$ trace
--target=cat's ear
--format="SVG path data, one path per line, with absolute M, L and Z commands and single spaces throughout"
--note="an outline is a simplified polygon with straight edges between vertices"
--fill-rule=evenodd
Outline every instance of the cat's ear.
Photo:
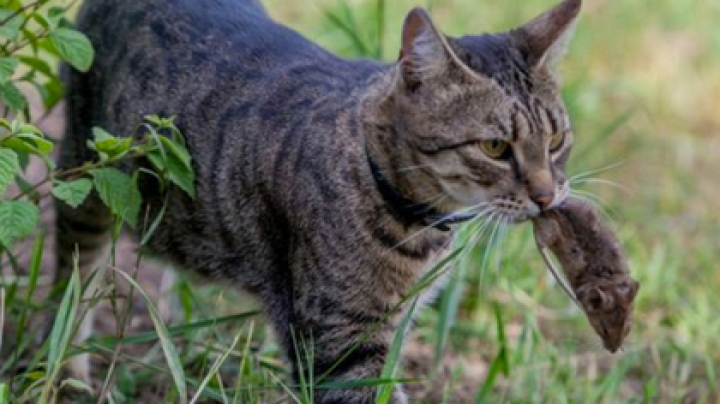
M 526 54 L 529 65 L 536 69 L 553 69 L 566 50 L 569 41 L 572 35 L 574 25 L 581 7 L 582 0 L 566 0 L 540 15 L 528 23 L 510 32 L 511 37 Z
M 417 88 L 425 82 L 440 77 L 445 74 L 451 62 L 452 56 L 452 51 L 443 36 L 434 25 L 429 16 L 422 8 L 416 7 L 408 13 L 403 25 L 401 47 L 399 61 L 403 83 L 410 88 Z

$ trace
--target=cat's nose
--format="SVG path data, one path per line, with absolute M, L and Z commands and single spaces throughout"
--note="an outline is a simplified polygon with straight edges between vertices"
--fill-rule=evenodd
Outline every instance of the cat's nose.
M 554 192 L 545 192 L 543 193 L 539 193 L 530 195 L 530 199 L 536 204 L 537 204 L 540 210 L 544 210 L 548 208 L 554 199 Z
M 555 192 L 555 185 L 551 171 L 547 169 L 538 169 L 526 175 L 526 185 L 529 198 L 538 206 L 540 210 L 546 210 L 554 200 Z

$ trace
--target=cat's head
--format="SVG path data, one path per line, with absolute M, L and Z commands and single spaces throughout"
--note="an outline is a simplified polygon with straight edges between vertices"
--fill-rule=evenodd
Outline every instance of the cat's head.
M 563 52 L 581 5 L 581 0 L 567 0 L 524 25 L 503 33 L 452 38 L 442 35 L 422 9 L 413 9 L 406 18 L 402 33 L 402 46 L 393 85 L 381 106 L 384 114 L 392 123 L 394 139 L 389 140 L 397 152 L 393 159 L 394 168 L 404 191 L 413 193 L 413 200 L 434 201 L 439 210 L 449 212 L 475 205 L 491 206 L 512 220 L 519 221 L 535 216 L 542 210 L 556 206 L 568 195 L 569 187 L 564 171 L 573 138 L 569 120 L 561 98 L 554 69 Z

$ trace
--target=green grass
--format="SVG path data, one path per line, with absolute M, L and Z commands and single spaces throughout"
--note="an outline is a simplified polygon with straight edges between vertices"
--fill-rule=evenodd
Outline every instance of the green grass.
M 720 364 L 720 277 L 715 274 L 720 236 L 720 196 L 716 178 L 720 165 L 720 100 L 720 37 L 715 26 L 720 19 L 720 3 L 714 0 L 654 0 L 620 1 L 586 0 L 575 37 L 563 66 L 564 95 L 577 137 L 569 171 L 573 174 L 619 164 L 593 176 L 622 184 L 622 189 L 589 180 L 577 186 L 601 197 L 626 250 L 634 276 L 641 282 L 634 327 L 624 353 L 606 354 L 584 317 L 546 272 L 526 224 L 510 230 L 503 243 L 486 257 L 481 247 L 467 256 L 454 271 L 448 288 L 436 305 L 420 312 L 408 353 L 419 365 L 399 367 L 389 364 L 377 386 L 397 378 L 410 378 L 415 402 L 473 402 L 634 403 L 717 402 L 720 398 L 717 369 Z M 195 397 L 229 403 L 301 402 L 311 394 L 305 388 L 293 389 L 287 378 L 278 348 L 255 303 L 214 286 L 197 287 L 185 281 L 175 289 L 184 309 L 180 323 L 167 327 L 148 313 L 149 302 L 128 305 L 142 324 L 91 339 L 82 347 L 67 346 L 68 324 L 57 322 L 46 345 L 35 347 L 29 328 L 15 325 L 37 324 L 50 309 L 41 294 L 40 256 L 43 244 L 39 241 L 28 274 L 0 286 L 0 327 L 4 327 L 0 363 L 0 402 L 36 402 L 42 393 L 51 397 L 63 375 L 55 373 L 65 357 L 86 349 L 102 360 L 97 379 L 105 383 L 104 369 L 115 369 L 104 390 L 112 403 L 192 401 Z M 266 0 L 272 15 L 343 56 L 396 58 L 402 17 L 416 2 L 371 0 L 294 2 Z M 452 35 L 507 29 L 526 20 L 554 3 L 550 1 L 447 0 L 431 2 L 433 17 L 445 32 Z M 104 290 L 103 297 L 116 295 L 117 307 L 106 312 L 121 318 L 128 290 L 154 287 L 116 275 L 116 283 Z M 72 309 L 78 286 L 73 282 L 63 307 Z

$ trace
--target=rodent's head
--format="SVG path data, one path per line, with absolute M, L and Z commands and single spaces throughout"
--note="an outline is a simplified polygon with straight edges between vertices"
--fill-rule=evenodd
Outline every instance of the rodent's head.
M 627 275 L 622 274 L 607 278 L 594 277 L 589 279 L 576 291 L 576 295 L 592 326 L 602 339 L 604 347 L 611 352 L 615 352 L 620 348 L 631 329 L 633 304 L 639 288 L 639 283 Z

